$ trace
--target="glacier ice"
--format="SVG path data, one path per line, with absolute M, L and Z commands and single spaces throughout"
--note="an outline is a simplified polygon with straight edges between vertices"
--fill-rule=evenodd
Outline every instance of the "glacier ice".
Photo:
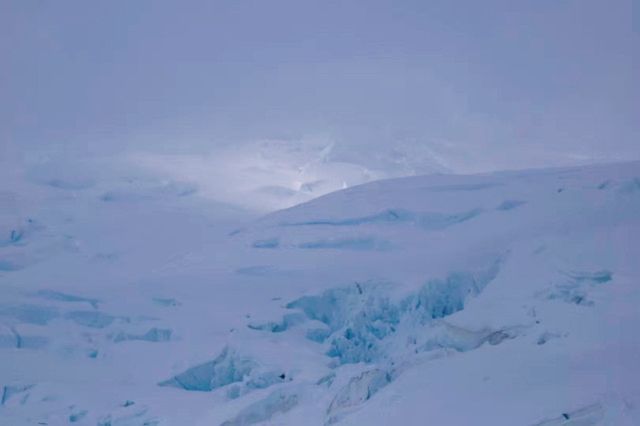
M 190 391 L 198 391 L 209 392 L 233 384 L 234 386 L 227 388 L 227 396 L 233 399 L 257 389 L 263 389 L 290 379 L 282 370 L 266 368 L 253 359 L 239 354 L 229 347 L 225 347 L 220 354 L 214 360 L 192 367 L 168 380 L 159 383 L 160 386 L 168 386 L 181 388 Z
M 180 302 L 173 298 L 172 298 L 153 297 L 152 301 L 156 304 L 163 307 L 175 307 L 180 305 Z
M 565 302 L 583 306 L 593 306 L 594 302 L 588 298 L 589 290 L 600 285 L 605 284 L 613 279 L 613 273 L 607 270 L 599 270 L 592 272 L 581 271 L 583 272 L 576 271 L 563 274 L 563 280 L 540 293 L 541 296 L 549 300 L 561 300 Z
M 327 410 L 327 419 L 326 424 L 332 424 L 337 422 L 346 414 L 351 410 L 365 402 L 381 389 L 389 384 L 393 379 L 391 371 L 377 368 L 363 372 L 357 376 L 351 378 L 347 385 L 338 391 Z
M 504 200 L 497 208 L 497 210 L 505 211 L 512 210 L 521 206 L 526 203 L 526 201 L 518 200 Z
M 65 314 L 65 318 L 70 320 L 74 322 L 79 325 L 92 328 L 104 328 L 112 324 L 116 318 L 112 315 L 97 311 L 72 311 Z
M 6 258 L 4 259 L 0 259 L 0 271 L 8 272 L 12 271 L 16 271 L 22 269 L 23 265 L 19 262 L 14 261 L 16 260 Z
M 282 332 L 287 330 L 294 326 L 302 323 L 305 319 L 304 315 L 296 313 L 284 315 L 280 322 L 269 322 L 265 324 L 253 325 L 255 324 L 249 324 L 248 327 L 255 330 L 264 330 L 276 333 Z
M 69 415 L 69 422 L 73 423 L 76 422 L 81 421 L 88 414 L 88 410 L 81 410 L 73 413 Z
M 364 362 L 369 363 L 386 356 L 383 341 L 387 337 L 395 334 L 399 327 L 409 328 L 416 322 L 423 324 L 448 316 L 463 309 L 468 297 L 478 295 L 490 281 L 494 279 L 499 269 L 499 261 L 486 269 L 476 273 L 458 272 L 451 273 L 444 279 L 430 280 L 417 291 L 396 302 L 392 301 L 385 291 L 385 285 L 370 283 L 363 285 L 359 283 L 352 286 L 327 290 L 319 296 L 304 296 L 287 304 L 287 308 L 301 310 L 308 319 L 322 322 L 328 327 L 327 331 L 316 328 L 307 331 L 307 337 L 311 340 L 318 342 L 328 341 L 327 355 L 338 359 L 341 364 Z M 287 328 L 276 324 L 276 331 L 283 331 Z
M 0 396 L 0 406 L 4 405 L 14 396 L 25 392 L 29 390 L 35 386 L 31 384 L 27 385 L 15 384 L 13 385 L 4 385 L 2 388 L 2 393 Z
M 46 336 L 30 335 L 24 335 L 20 333 L 13 327 L 10 327 L 11 334 L 0 334 L 0 348 L 32 349 L 41 349 L 48 345 L 49 340 Z
M 485 182 L 481 183 L 461 184 L 442 185 L 432 186 L 426 188 L 430 191 L 440 192 L 457 191 L 476 191 L 500 186 L 503 184 L 496 182 Z
M 143 334 L 134 334 L 121 332 L 115 335 L 114 342 L 130 341 L 139 340 L 137 341 L 159 342 L 170 341 L 172 334 L 172 330 L 168 329 L 153 327 Z
M 280 244 L 280 242 L 278 238 L 270 238 L 268 239 L 260 240 L 256 240 L 252 245 L 253 248 L 264 249 L 269 249 L 278 248 Z
M 498 272 L 498 261 L 493 266 L 479 273 L 456 272 L 449 274 L 445 280 L 436 279 L 428 282 L 415 294 L 408 297 L 401 303 L 403 310 L 415 312 L 423 322 L 430 319 L 443 318 L 463 309 L 465 301 L 469 296 L 477 296 L 490 281 L 494 279 Z
M 637 408 L 638 395 L 633 376 L 637 348 L 634 330 L 638 322 L 637 249 L 639 188 L 638 164 L 587 171 L 579 169 L 469 177 L 441 176 L 416 178 L 361 187 L 269 216 L 252 224 L 230 223 L 244 230 L 229 239 L 227 226 L 201 221 L 198 197 L 183 197 L 192 191 L 161 182 L 100 182 L 84 191 L 66 191 L 43 184 L 23 192 L 19 185 L 0 191 L 0 279 L 4 283 L 0 307 L 0 354 L 4 367 L 0 424 L 37 422 L 103 425 L 206 424 L 248 425 L 253 424 L 416 424 L 427 421 L 439 424 L 559 424 L 602 423 L 609 406 L 591 407 L 606 392 L 617 392 Z M 595 374 L 567 376 L 567 368 Z M 109 204 L 99 200 L 102 193 L 114 196 Z M 78 245 L 67 251 L 69 234 Z M 473 401 L 459 411 L 460 401 Z M 503 261 L 490 261 L 508 252 Z M 577 392 L 561 392 L 568 385 Z
M 274 266 L 270 265 L 255 265 L 239 268 L 235 272 L 240 275 L 257 276 L 262 276 L 276 273 L 280 272 Z
M 395 223 L 407 223 L 415 225 L 427 230 L 440 230 L 464 222 L 473 218 L 482 213 L 482 209 L 473 209 L 457 213 L 450 214 L 430 212 L 418 213 L 403 209 L 388 209 L 372 215 L 342 219 L 319 219 L 300 222 L 286 222 L 281 224 L 281 226 L 316 226 L 320 225 L 329 226 L 354 226 L 380 223 L 384 224 Z
M 97 422 L 97 426 L 155 426 L 161 423 L 155 416 L 148 415 L 148 409 L 142 408 L 133 412 L 128 412 L 128 410 L 121 410 L 117 413 L 111 413 L 101 417 Z
M 45 325 L 59 316 L 58 310 L 52 307 L 27 304 L 20 305 L 0 306 L 0 317 L 8 317 L 12 318 L 18 322 L 40 325 Z
M 78 296 L 73 295 L 53 290 L 43 289 L 44 290 L 39 290 L 36 294 L 38 297 L 49 300 L 65 302 L 84 302 L 89 303 L 92 307 L 97 308 L 99 302 L 97 299 Z
M 390 248 L 390 244 L 386 241 L 370 237 L 359 237 L 355 238 L 348 238 L 326 239 L 304 242 L 297 245 L 298 248 L 305 249 L 333 249 L 356 250 L 386 250 Z
M 177 387 L 191 391 L 210 391 L 235 382 L 240 382 L 256 367 L 256 363 L 250 359 L 239 355 L 232 349 L 226 347 L 214 360 L 192 367 L 168 380 L 161 382 L 159 386 L 168 386 Z
M 558 426 L 563 425 L 567 426 L 594 425 L 602 424 L 605 416 L 605 410 L 601 403 L 596 403 L 591 405 L 584 407 L 574 411 L 559 414 L 557 417 L 537 423 L 533 426 Z
M 299 398 L 297 394 L 283 390 L 276 390 L 267 397 L 252 404 L 241 410 L 234 418 L 224 422 L 221 426 L 242 426 L 254 424 L 267 421 L 277 414 L 285 413 L 295 407 L 299 403 Z
M 634 178 L 624 182 L 620 185 L 619 192 L 623 194 L 632 194 L 636 192 L 640 192 L 640 178 L 636 177 L 637 178 Z
M 12 244 L 14 244 L 20 241 L 24 235 L 24 231 L 15 229 L 13 229 L 10 234 L 8 242 Z
M 282 226 L 309 226 L 318 225 L 341 226 L 355 226 L 364 224 L 375 223 L 409 222 L 414 220 L 415 216 L 413 213 L 400 209 L 389 209 L 379 213 L 367 216 L 342 219 L 319 219 L 302 222 L 283 223 Z
M 35 231 L 43 229 L 42 225 L 32 218 L 25 218 L 27 219 L 19 220 L 19 225 L 13 226 L 8 226 L 3 223 L 0 223 L 0 247 L 15 246 L 24 246 L 29 238 Z
M 318 343 L 322 343 L 330 336 L 331 332 L 329 329 L 323 328 L 313 328 L 306 331 L 305 337 L 310 340 Z

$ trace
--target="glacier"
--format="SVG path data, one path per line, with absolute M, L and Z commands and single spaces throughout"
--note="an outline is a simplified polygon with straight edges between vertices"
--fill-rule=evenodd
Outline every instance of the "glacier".
M 305 203 L 265 214 L 212 200 L 196 182 L 105 162 L 81 168 L 47 166 L 18 173 L 0 169 L 0 424 L 99 425 L 402 425 L 442 424 L 451 425 L 640 425 L 640 384 L 637 361 L 640 357 L 640 184 L 640 162 L 464 175 L 442 174 L 380 180 L 326 194 L 322 181 L 301 183 Z

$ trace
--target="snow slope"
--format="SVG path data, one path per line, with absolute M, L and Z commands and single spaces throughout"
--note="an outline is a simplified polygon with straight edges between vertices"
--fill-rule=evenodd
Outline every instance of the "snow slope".
M 190 184 L 112 168 L 98 175 L 94 166 L 83 175 L 54 168 L 4 176 L 0 202 L 0 424 L 156 425 L 330 425 L 444 424 L 451 425 L 640 425 L 640 383 L 637 362 L 640 357 L 640 244 L 640 162 L 607 165 L 465 176 L 424 176 L 374 182 L 330 194 L 298 206 L 256 219 L 237 209 L 208 201 Z
M 290 207 L 337 190 L 381 179 L 451 171 L 441 163 L 445 161 L 434 151 L 423 145 L 395 144 L 385 150 L 367 150 L 364 156 L 362 150 L 350 150 L 348 146 L 320 140 L 264 140 L 248 143 L 234 144 L 217 149 L 214 154 L 171 154 L 157 155 L 141 152 L 129 154 L 128 159 L 131 164 L 156 173 L 161 173 L 177 179 L 198 182 L 200 195 L 228 203 L 263 212 Z

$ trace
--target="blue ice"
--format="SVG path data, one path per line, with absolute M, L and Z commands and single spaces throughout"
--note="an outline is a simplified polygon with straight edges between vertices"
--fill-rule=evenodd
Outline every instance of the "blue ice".
M 149 330 L 143 334 L 136 334 L 120 333 L 115 336 L 114 342 L 130 341 L 135 340 L 142 341 L 155 342 L 159 342 L 170 341 L 172 334 L 172 329 L 163 329 L 154 327 Z
M 59 316 L 57 309 L 51 307 L 35 305 L 28 305 L 0 306 L 0 316 L 11 317 L 20 322 L 41 325 L 45 325 Z
M 44 289 L 37 292 L 36 294 L 38 297 L 50 300 L 66 302 L 85 302 L 90 304 L 97 309 L 99 300 L 94 298 L 87 298 L 85 297 L 72 295 L 52 290 Z
M 363 237 L 361 238 L 354 238 L 334 239 L 320 240 L 301 243 L 297 245 L 298 248 L 305 249 L 334 249 L 357 250 L 387 250 L 391 245 L 385 241 L 379 241 L 374 238 L 368 237 Z
M 514 209 L 526 203 L 525 201 L 517 200 L 504 200 L 497 208 L 497 210 L 506 211 Z
M 22 393 L 32 388 L 35 385 L 6 385 L 2 387 L 2 393 L 0 397 L 0 405 L 4 405 L 10 398 L 17 394 Z
M 164 298 L 156 297 L 152 299 L 154 303 L 164 307 L 175 307 L 180 305 L 180 304 L 176 299 L 172 298 Z
M 221 426 L 244 426 L 264 422 L 270 420 L 274 415 L 287 412 L 296 406 L 299 401 L 298 395 L 284 390 L 277 390 L 265 398 L 254 403 L 241 410 L 236 417 L 221 424 Z
M 70 320 L 74 322 L 79 325 L 88 327 L 93 328 L 103 328 L 108 326 L 115 320 L 114 316 L 104 313 L 96 311 L 73 311 L 66 314 L 65 318 Z
M 301 323 L 306 319 L 302 314 L 293 313 L 295 314 L 286 314 L 280 322 L 269 322 L 265 324 L 261 324 L 257 325 L 251 324 L 248 327 L 252 329 L 259 330 L 263 330 L 272 332 L 277 333 L 285 331 L 292 327 Z
M 268 239 L 260 240 L 255 241 L 252 245 L 253 248 L 265 249 L 269 249 L 278 248 L 280 243 L 278 238 L 272 238 Z
M 479 273 L 454 272 L 443 279 L 430 280 L 418 290 L 398 302 L 392 302 L 384 291 L 384 286 L 372 284 L 363 285 L 359 284 L 343 288 L 330 289 L 318 296 L 304 296 L 288 304 L 287 308 L 301 310 L 309 319 L 319 321 L 327 325 L 327 332 L 318 331 L 307 332 L 307 337 L 311 340 L 318 342 L 328 341 L 329 348 L 326 355 L 337 358 L 342 363 L 372 362 L 385 356 L 382 340 L 395 333 L 403 322 L 413 322 L 425 323 L 448 316 L 463 309 L 467 298 L 479 294 L 490 281 L 498 274 L 499 265 L 497 261 L 493 266 Z
M 255 362 L 247 358 L 239 356 L 235 351 L 225 348 L 218 357 L 211 361 L 192 367 L 168 380 L 161 382 L 159 386 L 168 386 L 177 387 L 191 391 L 202 391 L 207 392 L 235 382 L 241 382 L 256 366 Z
M 320 219 L 302 222 L 287 223 L 281 224 L 284 226 L 311 226 L 315 225 L 338 226 L 354 226 L 373 223 L 409 223 L 414 224 L 428 230 L 435 230 L 444 229 L 450 226 L 461 223 L 475 217 L 481 213 L 482 209 L 474 209 L 467 211 L 451 214 L 427 212 L 425 213 L 417 213 L 402 209 L 388 209 L 376 214 L 365 216 L 341 219 Z

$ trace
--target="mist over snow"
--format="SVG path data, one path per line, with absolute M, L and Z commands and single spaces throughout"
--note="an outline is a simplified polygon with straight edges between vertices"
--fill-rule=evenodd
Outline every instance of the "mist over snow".
M 399 147 L 383 151 L 363 153 L 342 152 L 334 143 L 323 140 L 310 141 L 265 140 L 241 145 L 227 146 L 207 155 L 133 154 L 128 158 L 132 164 L 148 171 L 197 184 L 203 196 L 260 211 L 268 211 L 292 206 L 331 192 L 372 181 L 386 178 L 450 172 L 428 148 L 419 146 Z
M 2 56 L 0 79 L 0 153 L 11 151 L 20 156 L 44 152 L 70 160 L 132 152 L 218 156 L 230 146 L 240 145 L 238 154 L 263 141 L 287 141 L 293 148 L 314 153 L 320 145 L 333 144 L 332 159 L 385 173 L 384 157 L 396 176 L 400 169 L 393 161 L 394 152 L 416 161 L 407 169 L 425 173 L 433 162 L 458 173 L 569 165 L 640 158 L 638 118 L 640 114 L 637 59 L 638 33 L 634 30 L 632 1 L 601 2 L 593 0 L 547 1 L 518 4 L 497 0 L 456 4 L 443 0 L 395 3 L 384 1 L 351 2 L 247 1 L 243 2 L 194 0 L 185 5 L 167 1 L 114 1 L 98 5 L 80 0 L 63 2 L 6 0 L 0 4 L 0 52 Z
M 318 425 L 415 425 L 634 426 L 640 424 L 640 100 L 637 13 L 632 1 L 352 1 L 96 1 L 0 0 L 0 425 L 181 426 Z

